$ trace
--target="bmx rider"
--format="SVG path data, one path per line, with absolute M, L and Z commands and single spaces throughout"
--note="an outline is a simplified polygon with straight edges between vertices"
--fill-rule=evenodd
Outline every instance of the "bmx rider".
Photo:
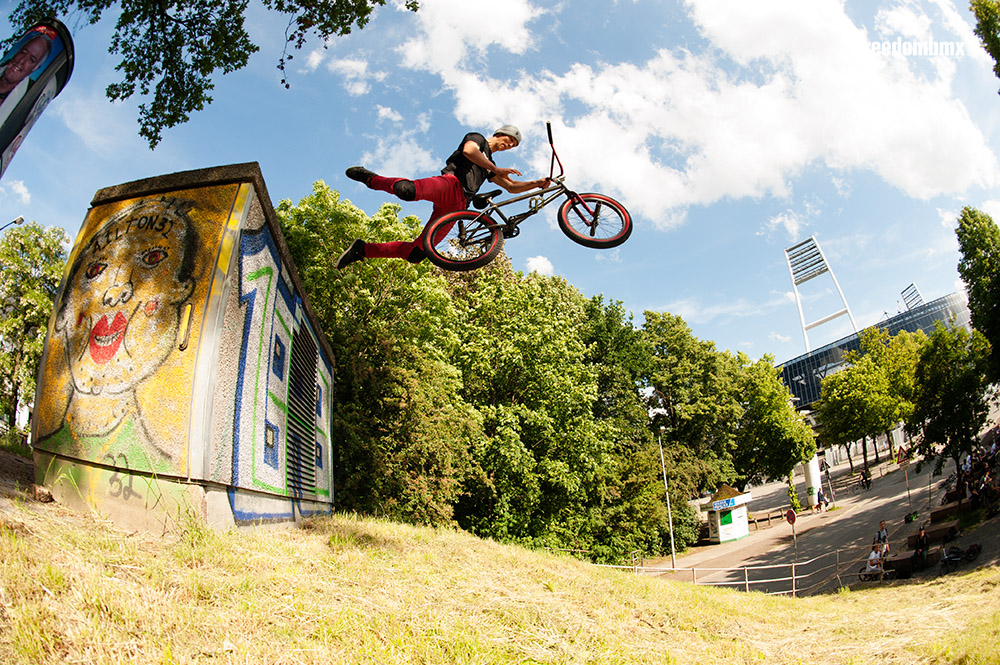
M 364 184 L 371 189 L 390 193 L 405 201 L 419 200 L 433 202 L 433 209 L 428 223 L 443 215 L 466 209 L 472 198 L 487 180 L 514 194 L 548 186 L 548 178 L 525 181 L 513 180 L 510 175 L 522 175 L 517 169 L 498 167 L 493 160 L 493 153 L 517 147 L 521 141 L 521 132 L 512 125 L 503 125 L 488 138 L 478 132 L 470 132 L 464 136 L 459 146 L 448 158 L 440 175 L 414 180 L 380 176 L 361 166 L 350 167 L 345 171 L 348 177 Z M 421 235 L 411 241 L 399 241 L 380 243 L 368 243 L 360 239 L 355 240 L 338 259 L 336 266 L 340 270 L 357 261 L 372 258 L 400 258 L 416 264 L 426 258 L 421 243 L 427 230 L 426 224 Z M 447 233 L 448 229 L 442 229 L 441 238 Z

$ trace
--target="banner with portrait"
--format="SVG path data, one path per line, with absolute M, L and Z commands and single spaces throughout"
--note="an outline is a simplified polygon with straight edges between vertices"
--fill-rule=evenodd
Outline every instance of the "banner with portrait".
M 71 36 L 65 26 L 55 19 L 45 19 L 28 28 L 0 60 L 0 178 L 6 170 L 15 154 L 33 125 L 51 101 L 63 89 L 73 70 L 74 52 Z

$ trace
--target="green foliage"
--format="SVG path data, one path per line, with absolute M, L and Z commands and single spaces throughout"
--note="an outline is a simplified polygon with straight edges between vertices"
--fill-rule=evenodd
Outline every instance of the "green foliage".
M 978 441 L 978 435 L 987 420 L 990 402 L 995 393 L 985 375 L 985 371 L 990 351 L 989 344 L 981 333 L 975 330 L 971 334 L 961 327 L 947 328 L 939 323 L 920 355 L 916 370 L 916 387 L 914 409 L 907 424 L 912 429 L 922 433 L 916 444 L 916 451 L 923 456 L 917 468 L 926 463 L 933 463 L 935 473 L 940 473 L 946 459 L 953 459 L 958 470 L 962 456 L 971 452 Z
M 738 361 L 729 354 L 717 352 L 713 343 L 697 340 L 682 318 L 671 314 L 646 311 L 643 329 L 653 354 L 653 363 L 648 382 L 653 389 L 650 405 L 654 411 L 653 426 L 662 429 L 664 445 L 667 450 L 668 462 L 679 471 L 678 484 L 686 497 L 692 498 L 723 483 L 732 484 L 736 477 L 732 456 L 736 443 L 735 425 L 743 414 L 738 398 Z
M 927 338 L 923 333 L 901 333 L 890 339 L 887 333 L 876 328 L 869 328 L 860 333 L 861 353 L 849 353 L 844 360 L 849 364 L 844 369 L 823 379 L 821 387 L 821 399 L 816 410 L 820 426 L 820 441 L 825 445 L 844 445 L 889 431 L 912 414 L 916 377 L 917 360 Z
M 788 486 L 787 491 L 787 495 L 792 509 L 797 512 L 800 512 L 802 508 L 800 500 L 794 484 L 794 477 L 792 473 L 788 473 L 786 480 Z
M 11 25 L 25 29 L 41 18 L 66 16 L 77 13 L 89 24 L 95 24 L 114 6 L 120 9 L 109 52 L 122 56 L 116 68 L 122 75 L 121 81 L 109 85 L 105 93 L 111 101 L 128 99 L 137 92 L 147 100 L 140 104 L 139 131 L 153 149 L 160 142 L 164 129 L 186 122 L 192 113 L 211 103 L 212 77 L 218 70 L 225 74 L 244 68 L 259 48 L 250 38 L 245 27 L 245 16 L 248 0 L 122 0 L 116 3 L 111 0 L 21 0 L 10 15 Z M 285 48 L 278 65 L 284 75 L 285 63 L 293 57 L 287 49 L 300 50 L 311 34 L 324 44 L 330 37 L 349 34 L 353 26 L 364 27 L 375 7 L 385 5 L 385 0 L 262 0 L 268 10 L 287 17 Z M 416 12 L 419 4 L 414 0 L 408 0 L 405 7 Z M 281 82 L 288 87 L 285 77 Z
M 976 18 L 975 34 L 979 37 L 984 48 L 993 59 L 995 63 L 993 71 L 1000 78 L 1000 0 L 971 0 L 970 7 Z
M 956 231 L 961 254 L 958 270 L 966 286 L 969 300 L 969 307 L 973 327 L 983 334 L 992 347 L 987 373 L 994 382 L 1000 382 L 1000 229 L 989 215 L 970 207 L 965 207 L 960 214 Z M 996 20 L 996 3 L 987 3 L 993 6 L 993 20 Z
M 449 523 L 462 479 L 470 470 L 469 452 L 480 435 L 479 415 L 460 397 L 461 378 L 447 358 L 460 342 L 457 316 L 443 280 L 426 264 L 416 266 L 401 261 L 363 262 L 341 273 L 332 264 L 344 246 L 357 236 L 377 240 L 397 240 L 416 235 L 420 222 L 414 218 L 398 219 L 398 206 L 384 206 L 371 218 L 321 183 L 315 184 L 314 193 L 296 205 L 282 200 L 277 209 L 287 243 L 316 313 L 333 348 L 335 363 L 333 437 L 335 443 L 335 478 L 340 508 L 427 524 Z
M 0 450 L 5 450 L 24 458 L 31 459 L 32 453 L 30 446 L 26 442 L 26 433 L 16 428 L 5 429 L 6 425 L 0 425 Z
M 738 359 L 742 369 L 738 379 L 739 395 L 743 413 L 738 423 L 734 455 L 734 464 L 742 484 L 758 483 L 765 479 L 787 477 L 796 464 L 811 459 L 815 454 L 816 449 L 814 432 L 792 405 L 791 392 L 780 380 L 772 357 L 767 355 L 752 364 L 744 354 L 740 353 Z
M 286 241 L 335 355 L 335 478 L 339 508 L 414 522 L 457 525 L 481 536 L 531 545 L 589 551 L 591 559 L 619 563 L 632 550 L 661 555 L 670 545 L 658 452 L 638 386 L 646 384 L 651 358 L 644 333 L 633 327 L 621 304 L 585 298 L 563 279 L 513 273 L 505 256 L 474 273 L 445 273 L 425 262 L 415 265 L 400 261 L 364 261 L 338 272 L 331 262 L 355 236 L 374 241 L 411 238 L 420 231 L 416 218 L 398 219 L 398 206 L 385 206 L 371 218 L 319 182 L 297 206 L 285 200 L 277 207 Z M 687 491 L 673 488 L 675 537 L 680 546 L 697 538 L 696 515 L 686 506 Z
M 7 230 L 0 242 L 0 311 L 0 414 L 12 429 L 18 403 L 31 403 L 34 398 L 36 377 L 41 356 L 48 322 L 65 265 L 68 238 L 62 228 L 56 227 L 45 229 L 33 221 Z

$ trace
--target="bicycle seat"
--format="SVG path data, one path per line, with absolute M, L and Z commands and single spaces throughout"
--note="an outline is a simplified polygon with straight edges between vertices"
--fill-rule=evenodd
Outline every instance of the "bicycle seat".
M 489 199 L 499 195 L 502 193 L 502 189 L 497 189 L 488 192 L 475 195 L 471 201 L 476 209 L 483 209 L 489 205 Z

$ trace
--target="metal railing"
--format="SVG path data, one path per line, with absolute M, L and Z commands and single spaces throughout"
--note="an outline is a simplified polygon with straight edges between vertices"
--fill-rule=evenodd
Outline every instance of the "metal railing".
M 868 552 L 870 548 L 865 547 L 848 550 L 838 550 L 803 561 L 756 566 L 743 566 L 723 568 L 705 567 L 647 567 L 633 554 L 632 565 L 601 565 L 608 568 L 632 571 L 636 574 L 663 576 L 673 574 L 681 581 L 687 581 L 697 585 L 729 587 L 745 591 L 761 591 L 767 595 L 808 594 L 827 588 L 831 590 L 845 586 L 845 579 L 859 578 L 869 574 L 862 572 L 850 572 L 860 565 L 863 569 L 867 558 L 858 552 Z M 708 579 L 726 573 L 726 579 Z M 773 571 L 788 571 L 784 576 Z

